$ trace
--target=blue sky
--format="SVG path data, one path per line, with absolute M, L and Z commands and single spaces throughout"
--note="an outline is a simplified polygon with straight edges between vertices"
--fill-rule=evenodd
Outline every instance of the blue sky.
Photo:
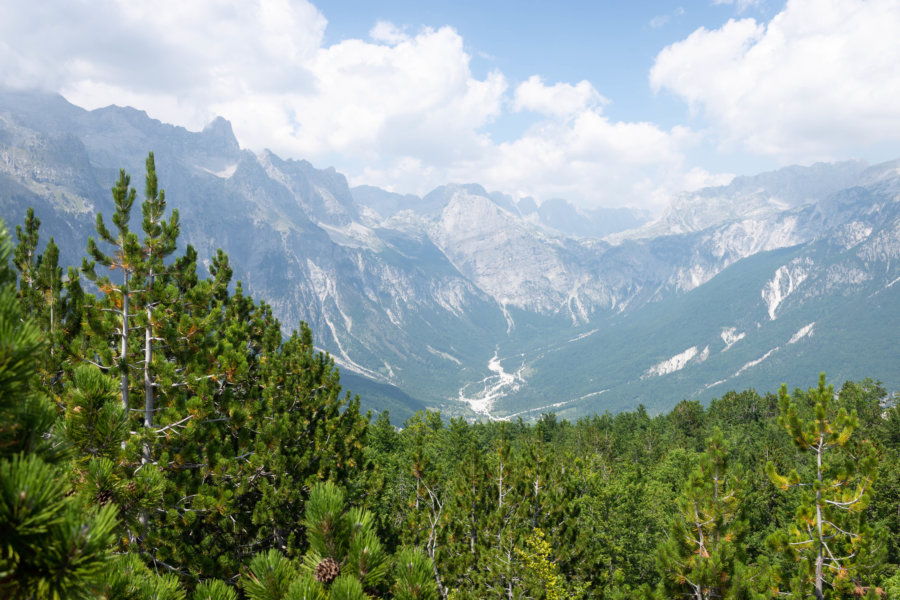
M 586 79 L 612 101 L 606 112 L 619 119 L 636 120 L 651 118 L 664 125 L 674 125 L 684 118 L 684 104 L 664 94 L 653 94 L 647 77 L 658 52 L 668 44 L 686 37 L 699 27 L 716 28 L 731 18 L 771 16 L 785 3 L 773 0 L 744 7 L 708 2 L 645 2 L 601 1 L 557 2 L 526 0 L 511 2 L 463 0 L 426 2 L 411 0 L 369 2 L 356 0 L 331 0 L 321 5 L 328 20 L 325 43 L 336 43 L 349 38 L 365 38 L 376 21 L 388 21 L 412 33 L 423 27 L 439 28 L 448 24 L 459 32 L 472 59 L 471 66 L 475 77 L 484 77 L 491 69 L 499 69 L 512 80 L 523 81 L 535 73 L 552 82 L 572 82 Z
M 161 120 L 198 130 L 216 116 L 228 118 L 242 146 L 338 168 L 352 183 L 422 194 L 446 182 L 477 182 L 515 196 L 564 197 L 584 206 L 638 206 L 660 211 L 675 194 L 784 165 L 856 158 L 874 162 L 900 157 L 900 2 L 896 0 L 717 0 L 682 2 L 601 2 L 349 0 L 159 0 L 151 4 L 120 0 L 45 0 L 39 3 L 0 3 L 0 86 L 51 90 L 88 109 L 114 104 L 134 106 Z
M 411 33 L 425 27 L 438 28 L 449 25 L 460 33 L 472 58 L 472 74 L 480 78 L 497 68 L 513 81 L 523 81 L 537 73 L 550 83 L 587 80 L 609 101 L 603 112 L 614 119 L 625 121 L 649 121 L 666 128 L 696 120 L 682 100 L 670 94 L 652 91 L 647 77 L 660 50 L 700 28 L 714 29 L 731 19 L 769 20 L 785 6 L 783 0 L 763 0 L 745 3 L 701 1 L 684 2 L 658 1 L 587 1 L 557 2 L 529 0 L 481 2 L 474 0 L 418 2 L 414 0 L 368 2 L 356 0 L 332 0 L 323 5 L 328 22 L 325 43 L 337 43 L 345 39 L 366 37 L 375 22 L 388 21 Z M 780 166 L 777 160 L 753 156 L 729 157 L 715 151 L 696 158 L 718 169 L 740 174 L 750 174 Z M 497 140 L 512 140 L 529 124 L 529 115 L 506 112 L 484 127 Z

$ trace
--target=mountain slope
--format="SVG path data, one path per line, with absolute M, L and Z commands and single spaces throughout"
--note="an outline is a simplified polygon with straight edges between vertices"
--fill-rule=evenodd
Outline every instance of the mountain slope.
M 68 263 L 79 263 L 96 212 L 111 213 L 110 186 L 123 166 L 141 190 L 144 158 L 151 149 L 171 207 L 181 211 L 182 239 L 208 259 L 219 246 L 228 251 L 237 275 L 254 295 L 271 303 L 287 331 L 307 320 L 320 347 L 329 351 L 344 371 L 349 388 L 362 390 L 364 406 L 389 410 L 400 419 L 425 406 L 467 416 L 532 418 L 549 409 L 570 416 L 643 405 L 661 411 L 685 397 L 707 399 L 728 389 L 750 386 L 769 389 L 783 381 L 804 385 L 825 368 L 833 378 L 880 377 L 889 387 L 900 388 L 896 350 L 900 239 L 900 162 L 869 167 L 856 162 L 788 168 L 680 196 L 657 222 L 645 224 L 635 211 L 580 211 L 563 201 L 516 200 L 473 184 L 443 186 L 421 198 L 362 186 L 351 189 L 342 174 L 264 152 L 257 155 L 240 148 L 227 121 L 216 119 L 199 133 L 164 124 L 135 109 L 112 107 L 88 112 L 44 93 L 0 92 L 0 213 L 10 224 L 20 223 L 28 206 L 34 206 L 43 223 L 42 234 L 55 236 Z

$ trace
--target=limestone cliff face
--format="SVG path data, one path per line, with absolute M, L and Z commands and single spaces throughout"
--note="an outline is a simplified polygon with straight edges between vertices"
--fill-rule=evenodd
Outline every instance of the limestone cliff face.
M 317 343 L 346 368 L 377 382 L 392 384 L 452 414 L 477 405 L 479 414 L 495 417 L 539 411 L 548 394 L 563 397 L 549 406 L 576 414 L 616 406 L 616 398 L 645 398 L 658 382 L 681 382 L 672 389 L 682 397 L 713 392 L 724 382 L 739 384 L 755 373 L 778 375 L 765 365 L 789 364 L 826 331 L 825 312 L 837 324 L 853 302 L 890 312 L 900 277 L 900 162 L 869 167 L 855 162 L 786 169 L 679 196 L 656 222 L 635 211 L 584 211 L 557 199 L 543 204 L 490 192 L 476 184 L 443 186 L 422 198 L 366 187 L 350 188 L 344 175 L 309 163 L 241 150 L 228 122 L 217 118 L 199 133 L 161 123 L 134 109 L 114 107 L 85 112 L 57 96 L 0 91 L 0 214 L 10 224 L 20 223 L 28 206 L 34 206 L 43 222 L 43 239 L 54 234 L 68 263 L 79 263 L 96 212 L 111 213 L 109 188 L 123 167 L 140 193 L 143 186 L 143 161 L 152 149 L 170 207 L 181 211 L 182 247 L 189 242 L 207 259 L 220 247 L 228 252 L 237 275 L 254 295 L 271 303 L 288 331 L 304 320 L 311 325 Z M 884 337 L 899 334 L 889 326 L 869 334 Z M 559 369 L 568 369 L 572 375 L 560 383 Z

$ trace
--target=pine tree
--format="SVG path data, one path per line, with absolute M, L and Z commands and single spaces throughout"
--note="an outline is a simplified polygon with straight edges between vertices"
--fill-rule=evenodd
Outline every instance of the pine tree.
M 295 515 L 302 514 L 311 485 L 326 478 L 346 482 L 368 471 L 363 451 L 367 421 L 359 412 L 358 400 L 342 397 L 338 373 L 328 355 L 315 353 L 308 326 L 285 341 L 271 307 L 246 295 L 239 281 L 229 294 L 232 272 L 227 256 L 220 250 L 211 262 L 208 279 L 197 277 L 197 252 L 189 245 L 181 257 L 173 257 L 179 232 L 177 211 L 166 217 L 165 195 L 159 188 L 153 153 L 148 156 L 141 235 L 129 229 L 130 212 L 136 196 L 124 171 L 113 189 L 115 235 L 97 215 L 98 239 L 112 247 L 108 254 L 91 238 L 82 270 L 100 292 L 81 301 L 77 277 L 66 294 L 85 315 L 84 343 L 75 350 L 81 359 L 119 377 L 119 413 L 82 385 L 101 374 L 73 373 L 65 434 L 83 450 L 89 446 L 86 438 L 105 432 L 107 441 L 90 443 L 110 449 L 110 456 L 97 456 L 78 465 L 83 488 L 118 505 L 128 532 L 124 538 L 154 566 L 188 577 L 235 577 L 245 560 L 262 550 L 277 548 L 293 558 L 306 550 L 302 527 Z M 127 436 L 118 443 L 106 443 L 124 431 L 118 415 L 124 415 Z M 143 396 L 143 406 L 138 408 L 134 398 Z
M 577 587 L 570 589 L 566 584 L 565 577 L 560 571 L 559 565 L 551 560 L 552 552 L 551 545 L 546 541 L 543 529 L 537 528 L 525 539 L 525 549 L 517 549 L 517 553 L 523 562 L 526 584 L 529 584 L 535 597 L 539 597 L 548 600 L 562 600 L 566 598 L 577 599 L 582 597 L 585 591 L 583 587 Z
M 95 508 L 80 495 L 70 495 L 62 463 L 65 457 L 60 448 L 51 444 L 47 435 L 56 417 L 56 407 L 35 389 L 38 368 L 37 357 L 45 346 L 33 321 L 20 313 L 8 265 L 11 248 L 5 228 L 0 224 L 0 373 L 0 595 L 6 598 L 95 598 L 102 582 L 116 520 L 114 506 Z
M 422 552 L 412 548 L 404 547 L 395 556 L 394 561 L 395 565 L 394 570 L 395 583 L 392 589 L 392 596 L 394 600 L 438 600 L 438 590 L 433 576 L 431 562 Z
M 517 483 L 514 473 L 516 467 L 508 432 L 507 423 L 501 422 L 493 446 L 492 459 L 489 466 L 490 496 L 492 501 L 486 515 L 482 538 L 488 547 L 485 553 L 483 570 L 487 571 L 484 586 L 491 593 L 508 598 L 522 597 L 521 583 L 523 578 L 520 566 L 520 558 L 516 551 L 522 544 L 521 522 L 525 520 L 526 506 L 523 500 L 521 481 Z
M 240 585 L 250 600 L 363 600 L 374 597 L 391 597 L 404 600 L 437 600 L 437 590 L 431 575 L 431 562 L 419 551 L 406 548 L 398 552 L 392 574 L 390 558 L 375 532 L 373 515 L 367 510 L 348 506 L 342 490 L 330 481 L 312 487 L 304 521 L 309 549 L 299 566 L 275 549 L 255 555 L 250 562 L 249 571 L 240 579 Z M 391 574 L 396 578 L 391 587 L 388 580 Z
M 191 596 L 191 600 L 238 600 L 237 594 L 235 590 L 219 580 L 206 580 L 198 585 Z
M 691 475 L 678 501 L 678 512 L 672 524 L 668 540 L 659 547 L 659 568 L 667 574 L 670 592 L 673 597 L 687 595 L 698 600 L 709 600 L 715 598 L 734 598 L 740 591 L 738 572 L 743 572 L 740 562 L 740 540 L 746 528 L 740 513 L 740 498 L 736 478 L 729 473 L 727 451 L 721 430 L 716 428 L 698 467 Z
M 58 392 L 61 373 L 65 364 L 66 353 L 64 349 L 67 342 L 65 332 L 65 301 L 63 296 L 64 284 L 62 269 L 59 265 L 59 249 L 51 236 L 42 255 L 38 253 L 40 220 L 34 214 L 33 208 L 29 208 L 24 225 L 16 227 L 18 243 L 15 248 L 13 261 L 19 273 L 20 282 L 18 296 L 21 306 L 41 329 L 48 344 L 47 351 L 41 358 L 40 376 L 43 387 L 51 393 Z
M 552 549 L 552 560 L 559 568 L 561 573 L 572 574 L 572 580 L 564 584 L 570 590 L 581 589 L 583 585 L 589 585 L 589 581 L 575 582 L 575 566 L 582 562 L 585 545 L 579 542 L 581 504 L 573 500 L 579 496 L 575 480 L 574 457 L 565 450 L 554 452 L 553 444 L 561 433 L 555 415 L 542 415 L 541 427 L 535 426 L 532 430 L 532 435 L 526 437 L 525 443 L 514 470 L 519 480 L 517 486 L 522 499 L 521 512 L 517 526 L 515 547 L 520 550 L 528 547 L 528 538 L 534 529 L 540 529 L 549 541 Z
M 38 250 L 40 219 L 35 217 L 33 208 L 28 208 L 24 226 L 16 225 L 16 236 L 18 243 L 15 248 L 13 261 L 20 275 L 19 295 L 21 299 L 21 305 L 29 316 L 33 316 L 40 301 L 37 281 L 40 264 L 40 257 Z
M 362 477 L 369 469 L 363 450 L 367 437 L 367 424 L 359 412 L 359 401 L 341 393 L 339 374 L 328 355 L 314 352 L 311 332 L 306 324 L 301 324 L 301 329 L 285 341 L 277 352 L 272 353 L 260 370 L 262 393 L 260 402 L 251 406 L 249 416 L 258 447 L 267 446 L 271 448 L 261 459 L 272 474 L 259 489 L 254 514 L 259 524 L 257 535 L 262 538 L 272 539 L 291 556 L 303 550 L 302 525 L 292 516 L 303 512 L 307 500 L 306 491 L 322 480 L 338 481 L 348 485 L 352 478 Z
M 158 468 L 151 464 L 142 464 L 129 454 L 126 442 L 131 436 L 128 425 L 127 414 L 120 405 L 116 381 L 92 365 L 82 364 L 75 368 L 66 395 L 66 408 L 64 417 L 57 427 L 58 437 L 67 441 L 77 454 L 71 469 L 78 491 L 98 505 L 114 504 L 119 510 L 119 516 L 124 528 L 119 538 L 127 542 L 126 546 L 135 543 L 142 528 L 140 521 L 147 512 L 158 508 L 161 502 L 164 482 Z
M 309 548 L 303 562 L 317 581 L 327 587 L 337 583 L 338 579 L 348 577 L 357 579 L 364 588 L 376 590 L 387 575 L 389 566 L 388 557 L 375 531 L 373 515 L 365 509 L 347 507 L 342 490 L 330 481 L 312 487 L 306 510 L 305 523 Z
M 186 600 L 186 591 L 178 577 L 171 573 L 157 573 L 150 570 L 135 552 L 115 555 L 109 565 L 106 583 L 103 596 L 104 600 Z M 192 600 L 237 600 L 235 592 L 220 581 L 211 580 L 200 585 L 195 590 Z
M 129 222 L 136 193 L 135 189 L 130 187 L 130 177 L 122 169 L 112 191 L 115 209 L 112 220 L 116 230 L 115 235 L 107 228 L 101 214 L 97 214 L 95 228 L 100 240 L 114 248 L 109 255 L 102 251 L 93 237 L 89 237 L 87 250 L 92 260 L 83 259 L 81 270 L 86 276 L 104 295 L 104 302 L 88 302 L 88 323 L 96 341 L 92 348 L 100 361 L 94 364 L 105 370 L 117 369 L 120 379 L 120 399 L 124 410 L 129 410 L 130 371 L 134 366 L 129 347 L 129 336 L 133 327 L 134 309 L 132 305 L 134 298 L 133 280 L 138 277 L 143 264 L 142 250 L 136 234 L 130 231 Z M 98 264 L 111 272 L 121 270 L 121 282 L 115 285 L 108 275 L 99 275 L 95 269 Z M 107 345 L 111 340 L 117 348 L 117 354 Z
M 51 236 L 41 257 L 36 276 L 36 287 L 40 295 L 38 307 L 36 313 L 39 324 L 48 341 L 48 352 L 45 359 L 43 382 L 48 386 L 58 381 L 67 355 L 61 350 L 67 342 L 63 326 L 64 310 L 63 295 L 64 284 L 62 268 L 59 264 L 60 251 Z
M 159 189 L 154 156 L 151 151 L 146 159 L 145 198 L 141 205 L 143 240 L 128 227 L 136 194 L 135 188 L 129 188 L 130 178 L 123 170 L 112 190 L 115 207 L 113 222 L 117 229 L 115 236 L 106 228 L 101 214 L 97 215 L 96 229 L 100 240 L 114 247 L 111 254 L 103 253 L 92 237 L 88 241 L 88 252 L 93 261 L 84 261 L 82 270 L 104 295 L 104 300 L 89 313 L 93 336 L 99 343 L 94 346 L 101 359 L 100 367 L 109 368 L 112 358 L 104 343 L 112 329 L 119 350 L 115 360 L 120 373 L 122 403 L 128 410 L 131 371 L 140 368 L 143 386 L 143 427 L 152 428 L 156 406 L 156 380 L 154 372 L 154 346 L 166 340 L 157 336 L 157 328 L 172 315 L 170 310 L 176 299 L 175 287 L 168 287 L 172 276 L 165 260 L 175 251 L 179 233 L 178 210 L 165 219 L 166 204 L 164 191 Z M 96 270 L 97 263 L 111 271 L 122 270 L 122 282 L 115 286 L 107 275 L 99 276 Z M 130 348 L 129 333 L 136 329 L 141 331 L 141 351 Z
M 488 546 L 483 536 L 488 535 L 485 526 L 489 511 L 488 496 L 493 491 L 487 482 L 488 477 L 487 466 L 470 426 L 462 419 L 451 419 L 448 434 L 453 441 L 447 450 L 451 452 L 456 466 L 450 486 L 445 509 L 447 524 L 443 534 L 446 551 L 444 562 L 447 571 L 458 574 L 459 580 L 446 582 L 450 588 L 465 588 L 471 591 L 482 589 L 482 578 L 486 557 L 484 552 Z
M 144 312 L 141 321 L 144 337 L 143 375 L 144 395 L 144 411 L 143 426 L 149 428 L 153 426 L 153 416 L 156 408 L 155 389 L 156 383 L 152 372 L 154 344 L 160 341 L 155 332 L 157 323 L 170 318 L 163 308 L 167 299 L 171 304 L 174 294 L 168 290 L 167 266 L 164 261 L 175 251 L 177 238 L 179 234 L 178 211 L 173 211 L 167 222 L 165 218 L 166 204 L 164 191 L 159 189 L 154 157 L 152 151 L 146 160 L 146 174 L 145 199 L 142 205 L 142 228 L 144 235 L 142 246 L 144 260 L 143 273 L 145 285 L 142 302 Z
M 880 559 L 877 540 L 861 518 L 871 495 L 876 465 L 874 454 L 868 444 L 859 444 L 849 453 L 851 437 L 859 424 L 855 411 L 849 414 L 842 407 L 835 416 L 831 406 L 835 393 L 822 372 L 817 388 L 809 389 L 808 402 L 812 405 L 813 419 L 803 420 L 800 415 L 801 408 L 794 403 L 783 384 L 779 393 L 780 416 L 778 422 L 790 435 L 796 448 L 812 458 L 812 463 L 802 476 L 794 469 L 786 476 L 778 474 L 771 460 L 767 465 L 767 472 L 773 483 L 782 489 L 796 488 L 800 490 L 801 500 L 793 523 L 788 532 L 781 532 L 773 541 L 777 547 L 791 550 L 799 562 L 799 571 L 791 582 L 791 591 L 796 597 L 820 600 L 867 588 L 868 577 L 876 572 Z
M 442 600 L 447 600 L 448 590 L 442 574 L 441 555 L 443 548 L 441 541 L 443 527 L 446 521 L 443 517 L 448 495 L 445 476 L 440 470 L 433 454 L 436 450 L 428 443 L 436 438 L 443 428 L 440 413 L 418 412 L 407 422 L 407 429 L 410 433 L 411 447 L 407 449 L 409 461 L 409 471 L 414 481 L 412 505 L 414 509 L 408 518 L 406 541 L 418 547 L 424 547 L 426 554 L 432 563 L 434 580 Z

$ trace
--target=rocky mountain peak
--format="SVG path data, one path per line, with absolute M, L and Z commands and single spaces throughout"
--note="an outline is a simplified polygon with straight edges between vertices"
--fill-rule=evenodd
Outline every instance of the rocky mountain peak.
M 218 152 L 231 155 L 240 152 L 240 146 L 234 134 L 231 123 L 219 115 L 202 129 L 203 143 L 208 147 L 211 152 Z
M 148 150 L 153 150 L 167 198 L 181 213 L 183 239 L 206 257 L 222 246 L 247 290 L 270 303 L 289 331 L 302 319 L 310 324 L 317 343 L 357 377 L 350 388 L 365 397 L 365 378 L 399 386 L 403 392 L 451 415 L 467 414 L 465 403 L 491 398 L 482 415 L 494 418 L 536 415 L 547 409 L 572 416 L 675 397 L 707 399 L 726 383 L 731 388 L 783 381 L 800 358 L 839 377 L 891 377 L 899 357 L 892 343 L 900 317 L 900 160 L 868 168 L 857 162 L 786 168 L 680 196 L 659 221 L 620 235 L 616 246 L 601 234 L 641 224 L 648 216 L 632 209 L 586 209 L 563 200 L 516 199 L 475 184 L 446 184 L 421 197 L 364 186 L 351 189 L 343 174 L 301 161 L 240 149 L 229 121 L 217 117 L 199 133 L 155 121 L 139 110 L 115 107 L 85 112 L 57 96 L 0 93 L 0 213 L 9 224 L 21 223 L 25 209 L 32 205 L 63 250 L 63 261 L 77 265 L 93 226 L 94 210 L 108 211 L 110 183 L 121 166 L 139 183 Z M 875 359 L 892 368 L 872 370 Z M 869 369 L 848 371 L 851 362 Z
M 302 160 L 282 159 L 266 149 L 258 158 L 268 176 L 289 190 L 298 204 L 302 206 L 308 218 L 312 221 L 334 226 L 344 226 L 358 220 L 358 213 L 346 177 L 332 168 L 321 170 L 314 167 L 308 161 Z

